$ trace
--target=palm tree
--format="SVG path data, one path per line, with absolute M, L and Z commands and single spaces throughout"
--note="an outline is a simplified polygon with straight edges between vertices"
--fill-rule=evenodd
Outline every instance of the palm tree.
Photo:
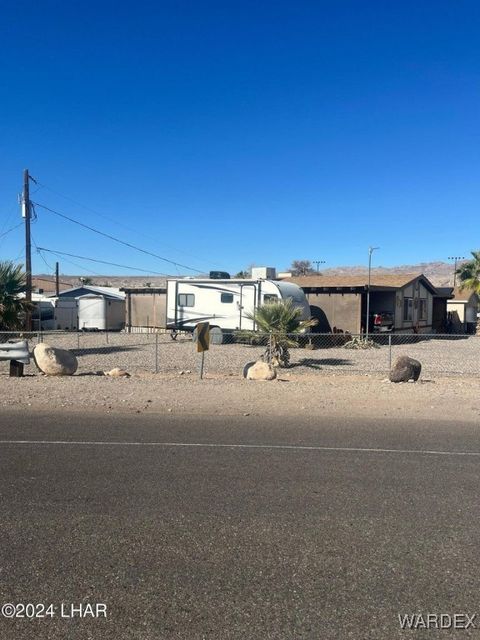
M 456 272 L 461 282 L 460 289 L 469 289 L 474 291 L 480 296 L 480 251 L 471 251 L 473 259 L 464 263 L 458 268 Z
M 475 292 L 480 298 L 480 250 L 478 251 L 471 251 L 473 259 L 464 263 L 458 268 L 456 272 L 459 277 L 460 283 L 460 289 L 469 289 Z M 480 334 L 480 320 L 477 324 L 477 334 Z
M 289 366 L 289 347 L 297 346 L 297 342 L 291 337 L 302 333 L 308 328 L 317 324 L 317 319 L 301 320 L 302 310 L 294 304 L 292 298 L 270 302 L 260 305 L 253 313 L 245 314 L 256 323 L 258 331 L 265 334 L 269 334 L 269 343 L 265 355 L 265 359 L 275 366 Z
M 18 296 L 25 292 L 26 284 L 25 274 L 22 265 L 16 265 L 12 262 L 8 261 L 0 261 L 0 330 L 7 331 L 14 331 L 22 328 L 25 312 L 29 309 L 30 305 L 23 299 Z

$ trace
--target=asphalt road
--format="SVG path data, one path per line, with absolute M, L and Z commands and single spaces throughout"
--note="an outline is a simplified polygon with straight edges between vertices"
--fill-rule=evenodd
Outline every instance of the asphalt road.
M 480 637 L 479 511 L 480 429 L 474 425 L 383 420 L 378 422 L 261 419 L 248 416 L 221 418 L 137 415 L 0 414 L 0 547 L 0 598 L 3 603 L 52 603 L 51 615 L 37 619 L 0 619 L 1 640 L 228 639 L 248 640 L 444 638 Z M 478 614 L 475 629 L 401 631 L 398 615 L 411 614 Z M 106 605 L 107 617 L 79 618 L 78 607 L 87 603 Z

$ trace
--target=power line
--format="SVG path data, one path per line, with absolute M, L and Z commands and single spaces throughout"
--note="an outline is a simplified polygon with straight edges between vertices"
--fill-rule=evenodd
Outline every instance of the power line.
M 16 262 L 22 258 L 25 257 L 25 249 L 22 249 L 22 250 L 18 255 L 13 261 L 14 262 Z
M 79 259 L 108 265 L 142 272 L 150 275 L 154 275 L 167 276 L 167 274 L 159 272 L 145 270 L 140 268 L 111 262 L 87 257 L 69 253 L 53 250 L 41 247 L 37 247 L 38 251 L 43 251 L 51 253 L 56 255 L 73 257 Z
M 198 273 L 203 274 L 204 272 L 184 264 L 171 260 L 127 242 L 78 221 L 60 212 L 38 203 L 33 203 L 34 205 L 42 208 L 54 214 L 71 222 L 118 243 L 156 258 L 173 265 L 177 268 L 180 267 Z
M 122 240 L 78 221 L 60 212 L 38 203 L 33 203 L 34 205 L 42 208 L 54 214 L 71 222 L 118 243 L 156 258 L 173 265 L 179 267 L 202 274 L 203 272 L 187 265 L 182 264 L 159 255 Z
M 81 265 L 74 261 L 68 259 L 64 257 L 62 257 L 62 262 L 66 262 L 78 268 L 82 273 L 82 271 L 86 271 L 91 274 L 97 276 L 103 276 L 103 274 L 101 274 L 88 268 L 83 265 Z
M 32 235 L 31 238 L 35 248 L 38 254 L 44 263 L 47 267 L 49 269 L 53 271 L 54 270 L 52 266 L 48 264 L 48 263 L 43 255 L 40 251 Z
M 5 236 L 9 233 L 23 225 L 23 221 L 18 224 L 10 228 L 6 231 L 0 234 L 0 238 L 4 237 Z
M 104 214 L 97 210 L 87 206 L 68 196 L 44 184 L 37 181 L 39 188 L 44 188 L 53 193 L 69 201 L 85 210 L 98 216 L 120 227 L 150 240 L 153 238 L 150 237 L 136 229 L 128 226 L 111 217 Z M 175 248 L 163 243 L 167 248 L 192 258 L 198 261 L 206 263 L 207 261 L 203 258 L 194 255 L 188 252 Z

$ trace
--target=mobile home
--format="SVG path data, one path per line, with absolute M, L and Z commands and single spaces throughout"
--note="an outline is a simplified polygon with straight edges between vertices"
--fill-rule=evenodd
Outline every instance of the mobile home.
M 302 312 L 301 319 L 310 319 L 310 311 L 306 296 L 300 287 L 293 283 L 262 279 L 173 279 L 167 280 L 166 327 L 174 330 L 193 331 L 198 322 L 209 322 L 211 326 L 223 331 L 244 330 L 256 330 L 255 323 L 247 316 L 264 303 L 280 300 L 292 299 L 294 303 Z

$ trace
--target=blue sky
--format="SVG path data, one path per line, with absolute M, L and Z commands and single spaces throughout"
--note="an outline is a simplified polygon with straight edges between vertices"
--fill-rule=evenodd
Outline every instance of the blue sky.
M 24 167 L 44 186 L 32 187 L 32 200 L 153 252 L 196 269 L 222 268 L 233 272 L 253 263 L 286 268 L 293 259 L 324 259 L 328 266 L 365 264 L 370 243 L 381 247 L 374 260 L 385 266 L 444 259 L 479 248 L 480 156 L 480 5 L 474 1 L 384 1 L 213 2 L 205 1 L 70 2 L 46 0 L 42 3 L 21 1 L 3 4 L 0 25 L 0 234 L 21 221 L 16 196 L 21 189 Z M 31 231 L 38 246 L 166 273 L 188 272 L 95 235 L 39 208 Z M 62 273 L 124 273 L 129 270 L 90 264 L 74 258 L 76 265 L 60 258 Z M 1 258 L 22 259 L 22 228 L 0 237 Z M 34 272 L 49 270 L 38 254 L 33 253 Z M 56 257 L 44 254 L 52 267 Z

